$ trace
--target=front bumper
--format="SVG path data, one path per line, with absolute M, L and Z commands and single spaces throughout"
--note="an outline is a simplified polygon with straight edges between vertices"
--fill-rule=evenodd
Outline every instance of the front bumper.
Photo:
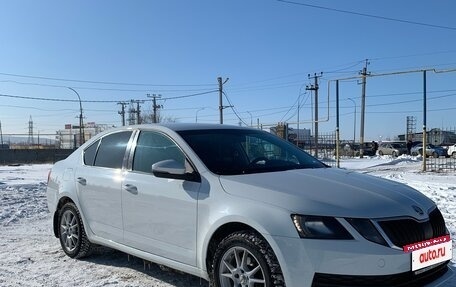
M 425 272 L 418 274 L 411 271 L 411 255 L 400 250 L 387 247 L 364 240 L 313 240 L 296 238 L 274 237 L 274 241 L 277 245 L 277 257 L 281 266 L 287 287 L 326 286 L 439 286 L 454 276 L 454 272 L 451 268 L 447 268 L 447 263 L 438 265 Z M 415 284 L 409 285 L 413 280 L 418 280 Z

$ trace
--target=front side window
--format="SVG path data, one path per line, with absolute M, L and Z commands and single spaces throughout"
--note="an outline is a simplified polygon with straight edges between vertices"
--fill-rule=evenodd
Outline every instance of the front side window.
M 133 161 L 133 165 L 132 169 L 135 171 L 150 173 L 152 172 L 152 165 L 160 161 L 167 160 L 175 160 L 183 165 L 185 164 L 185 156 L 176 144 L 166 136 L 160 133 L 149 131 L 141 131 L 136 146 Z
M 102 138 L 96 155 L 95 162 L 94 166 L 113 168 L 121 168 L 123 161 L 127 145 L 131 136 L 132 132 L 130 130 L 121 132 L 110 134 Z
M 191 130 L 178 132 L 202 160 L 206 167 L 214 173 L 221 175 L 231 175 L 252 173 L 282 171 L 292 169 L 315 168 L 327 167 L 324 164 L 295 146 L 281 139 L 274 135 L 261 131 L 233 129 L 215 129 L 213 130 Z

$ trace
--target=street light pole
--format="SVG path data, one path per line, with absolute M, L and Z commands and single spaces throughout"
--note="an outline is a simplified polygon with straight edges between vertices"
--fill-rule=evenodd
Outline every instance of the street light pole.
M 69 89 L 73 91 L 77 95 L 79 102 L 80 109 L 79 120 L 79 129 L 80 147 L 85 141 L 83 124 L 83 120 L 82 105 L 81 99 L 77 91 L 70 87 L 66 87 Z
M 201 107 L 203 108 L 199 108 L 196 112 L 195 121 L 197 124 L 198 120 L 198 112 L 200 112 L 200 111 L 205 109 L 205 107 Z
M 353 145 L 355 144 L 356 134 L 356 113 L 357 115 L 356 110 L 356 103 L 353 99 L 349 98 L 346 99 L 351 100 L 354 105 L 354 126 L 353 141 Z
M 250 127 L 253 127 L 253 119 L 252 115 L 248 110 L 247 112 L 250 116 Z

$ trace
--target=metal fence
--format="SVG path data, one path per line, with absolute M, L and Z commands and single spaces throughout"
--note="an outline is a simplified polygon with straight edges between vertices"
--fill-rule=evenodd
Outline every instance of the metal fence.
M 426 160 L 426 171 L 439 172 L 456 172 L 456 157 L 437 157 L 439 158 L 428 157 Z
M 328 165 L 334 167 L 336 166 L 335 154 L 336 142 L 336 135 L 334 131 L 330 133 L 322 133 L 318 135 L 318 145 L 315 144 L 315 137 L 312 135 L 309 141 L 302 142 L 299 146 L 304 150 L 312 155 L 316 157 L 323 162 Z
M 449 129 L 445 130 L 441 129 L 433 129 L 427 133 L 428 143 L 432 145 L 427 153 L 426 164 L 426 171 L 439 172 L 456 172 L 456 129 Z
M 437 172 L 441 173 L 456 172 L 456 145 L 454 136 L 456 135 L 456 130 L 447 130 L 443 131 L 439 129 L 434 129 L 427 133 L 429 135 L 431 145 L 440 150 L 438 153 L 434 152 L 428 152 L 425 162 L 426 165 L 424 170 L 431 172 Z M 318 145 L 315 147 L 315 139 L 313 134 L 308 141 L 299 142 L 299 146 L 304 150 L 330 166 L 334 167 L 337 165 L 336 150 L 336 133 L 330 133 L 320 134 L 318 137 Z M 339 159 L 358 157 L 360 156 L 360 145 L 351 141 L 340 141 L 339 146 Z M 371 142 L 366 142 L 363 147 L 364 151 L 364 156 L 375 156 L 376 154 L 372 151 Z M 417 155 L 418 159 L 423 155 Z

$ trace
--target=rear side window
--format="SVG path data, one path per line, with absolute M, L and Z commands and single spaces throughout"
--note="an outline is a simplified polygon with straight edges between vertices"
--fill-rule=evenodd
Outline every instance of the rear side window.
M 132 132 L 130 131 L 125 131 L 112 134 L 106 136 L 101 139 L 101 143 L 98 149 L 95 160 L 95 166 L 113 168 L 121 168 L 123 161 L 127 145 L 131 136 Z
M 97 148 L 99 144 L 100 140 L 98 140 L 94 143 L 84 151 L 84 164 L 86 165 L 93 166 L 94 164 Z

